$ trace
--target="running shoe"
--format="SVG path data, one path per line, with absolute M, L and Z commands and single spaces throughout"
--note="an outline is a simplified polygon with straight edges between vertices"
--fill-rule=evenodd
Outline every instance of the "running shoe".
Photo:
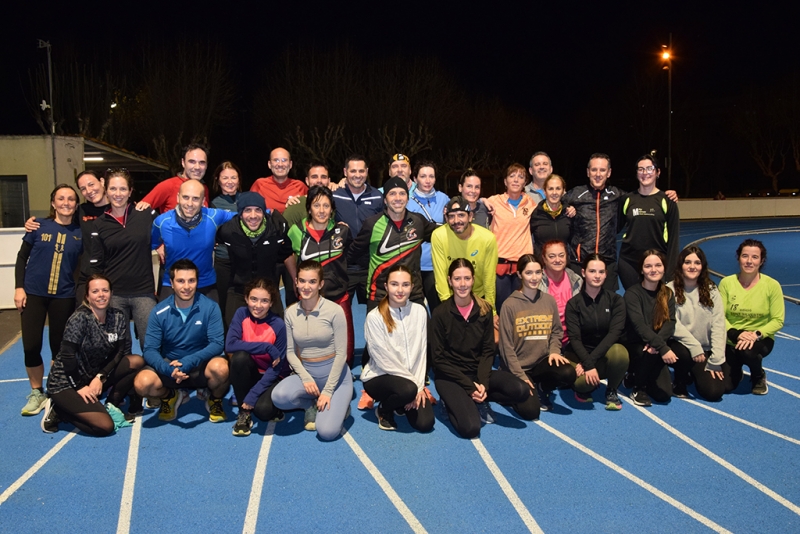
M 379 429 L 387 431 L 393 431 L 397 429 L 397 426 L 392 413 L 391 412 L 383 416 L 380 412 L 380 407 L 376 406 L 374 410 L 378 423 Z
M 372 397 L 364 390 L 362 390 L 362 393 L 358 403 L 358 409 L 363 411 L 370 410 L 374 409 L 374 401 Z
M 766 395 L 769 390 L 766 377 L 766 373 L 764 370 L 762 377 L 753 383 L 751 393 L 757 395 Z
M 129 399 L 128 414 L 135 418 L 135 417 L 143 414 L 143 400 L 141 396 L 134 392 L 129 395 Z
M 196 396 L 198 400 L 204 401 L 208 400 L 210 397 L 210 392 L 208 388 L 199 388 L 197 389 L 196 390 Z M 186 396 L 189 397 L 188 393 Z
M 495 423 L 492 411 L 488 401 L 483 402 L 478 404 L 478 408 L 481 421 L 484 424 L 491 424 Z
M 236 422 L 233 426 L 232 435 L 239 437 L 245 437 L 250 435 L 253 424 L 252 418 L 250 412 L 242 410 L 240 410 Z
M 177 418 L 177 409 L 183 403 L 184 394 L 182 389 L 172 390 L 170 396 L 161 398 L 160 410 L 158 416 L 159 420 L 166 421 L 171 421 Z
M 43 432 L 48 433 L 53 433 L 58 432 L 59 428 L 60 419 L 55 409 L 55 406 L 51 399 L 46 399 L 43 408 L 44 413 L 40 422 L 40 426 Z
M 161 399 L 156 397 L 147 397 L 146 400 L 145 404 L 145 408 L 150 409 L 156 409 L 160 407 L 161 403 Z
M 593 401 L 592 394 L 590 393 L 584 393 L 578 392 L 576 391 L 574 395 L 576 400 L 577 401 L 581 403 L 592 403 Z
M 216 398 L 209 396 L 205 403 L 206 408 L 209 413 L 209 420 L 213 423 L 217 423 L 222 422 L 226 420 L 226 415 L 223 406 L 222 399 Z
M 606 410 L 613 411 L 617 411 L 621 410 L 622 406 L 622 402 L 618 395 L 617 391 L 614 389 L 607 388 L 605 396 Z
M 27 401 L 25 405 L 21 410 L 21 415 L 26 416 L 32 416 L 40 413 L 44 408 L 47 397 L 40 389 L 33 388 L 27 397 L 26 396 Z
M 635 405 L 646 407 L 650 407 L 652 405 L 651 400 L 649 396 L 644 389 L 633 389 L 630 396 Z
M 541 383 L 536 383 L 536 390 L 539 397 L 540 403 L 540 410 L 546 412 L 552 410 L 553 404 L 550 398 L 550 392 L 543 389 Z
M 308 431 L 316 431 L 316 423 L 315 423 L 318 410 L 315 402 L 310 407 L 305 410 L 304 419 L 304 429 Z
M 689 398 L 688 389 L 686 383 L 673 383 L 673 396 L 680 398 Z
M 279 410 L 278 410 L 276 415 L 269 421 L 274 422 L 280 422 L 284 420 L 285 419 L 285 415 L 283 411 Z
M 428 387 L 425 387 L 424 389 L 426 397 L 431 404 L 432 405 L 436 405 L 437 401 Z

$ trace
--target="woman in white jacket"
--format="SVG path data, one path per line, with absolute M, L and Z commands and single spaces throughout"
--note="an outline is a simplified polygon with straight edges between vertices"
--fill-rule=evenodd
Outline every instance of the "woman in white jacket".
M 395 265 L 388 270 L 386 286 L 387 295 L 382 299 L 378 306 L 367 315 L 365 326 L 365 340 L 370 349 L 370 360 L 363 369 L 361 377 L 366 392 L 379 403 L 375 408 L 380 430 L 397 430 L 394 414 L 406 415 L 411 426 L 421 432 L 428 432 L 433 429 L 434 419 L 432 407 L 425 390 L 428 315 L 424 307 L 408 300 L 413 287 L 411 270 L 404 265 Z

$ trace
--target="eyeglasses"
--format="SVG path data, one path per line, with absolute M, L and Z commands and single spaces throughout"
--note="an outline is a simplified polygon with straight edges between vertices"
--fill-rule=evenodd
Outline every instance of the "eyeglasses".
M 286 163 L 290 160 L 287 158 L 273 158 L 271 161 L 274 163 Z
M 638 174 L 652 174 L 655 172 L 656 168 L 653 166 L 649 166 L 645 167 L 639 167 L 636 169 Z

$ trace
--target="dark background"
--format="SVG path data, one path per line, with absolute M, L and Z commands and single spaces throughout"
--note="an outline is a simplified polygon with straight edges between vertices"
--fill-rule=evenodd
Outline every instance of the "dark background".
M 44 134 L 31 108 L 45 96 L 30 79 L 46 65 L 46 52 L 36 48 L 36 39 L 50 40 L 56 73 L 64 73 L 70 65 L 93 66 L 92 81 L 105 75 L 125 76 L 129 99 L 156 85 L 144 76 L 146 62 L 160 56 L 168 73 L 180 43 L 218 51 L 231 93 L 228 102 L 203 126 L 183 127 L 202 131 L 168 134 L 168 144 L 178 145 L 195 135 L 211 145 L 210 172 L 224 158 L 242 166 L 245 184 L 269 173 L 266 164 L 272 146 L 292 147 L 297 177 L 313 154 L 286 140 L 297 125 L 307 132 L 341 123 L 351 135 L 382 126 L 415 131 L 424 120 L 433 136 L 414 156 L 440 162 L 440 175 L 460 172 L 460 162 L 473 163 L 500 177 L 504 166 L 516 160 L 525 163 L 534 151 L 545 150 L 552 156 L 555 171 L 565 176 L 570 186 L 583 182 L 588 155 L 597 151 L 611 154 L 614 182 L 628 189 L 635 187 L 634 160 L 652 149 L 666 157 L 667 75 L 657 54 L 673 35 L 673 187 L 685 196 L 711 196 L 719 189 L 731 197 L 747 190 L 773 189 L 773 180 L 758 165 L 752 154 L 775 152 L 772 174 L 784 163 L 776 188 L 798 188 L 800 172 L 791 147 L 800 117 L 797 11 L 753 3 L 623 3 L 527 2 L 523 8 L 500 2 L 477 4 L 353 4 L 312 2 L 240 4 L 69 3 L 17 4 L 7 18 L 2 38 L 2 97 L 0 134 Z M 158 122 L 143 127 L 143 111 L 124 134 L 119 114 L 104 140 L 176 166 L 175 149 L 158 150 L 152 141 Z M 368 152 L 373 183 L 382 183 L 390 149 L 353 140 L 325 153 L 335 177 L 349 148 Z M 331 72 L 332 59 L 349 57 L 359 64 L 357 75 Z M 440 80 L 449 92 L 405 87 L 422 78 Z M 361 91 L 355 104 L 320 99 L 351 92 Z M 74 116 L 60 123 L 59 133 L 76 133 Z M 485 158 L 464 156 L 464 151 L 491 151 Z M 56 89 L 56 114 L 67 108 Z M 300 84 L 286 91 L 287 79 Z M 392 101 L 411 94 L 410 102 Z M 681 166 L 679 154 L 690 160 Z

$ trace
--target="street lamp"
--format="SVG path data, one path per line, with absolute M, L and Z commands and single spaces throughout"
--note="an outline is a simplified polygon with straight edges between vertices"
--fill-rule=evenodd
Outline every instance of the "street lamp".
M 666 163 L 667 169 L 667 181 L 668 189 L 672 189 L 671 182 L 672 159 L 671 156 L 672 134 L 672 52 L 672 35 L 670 32 L 669 37 L 669 45 L 662 45 L 662 50 L 661 57 L 665 64 L 663 69 L 668 71 L 668 142 Z

